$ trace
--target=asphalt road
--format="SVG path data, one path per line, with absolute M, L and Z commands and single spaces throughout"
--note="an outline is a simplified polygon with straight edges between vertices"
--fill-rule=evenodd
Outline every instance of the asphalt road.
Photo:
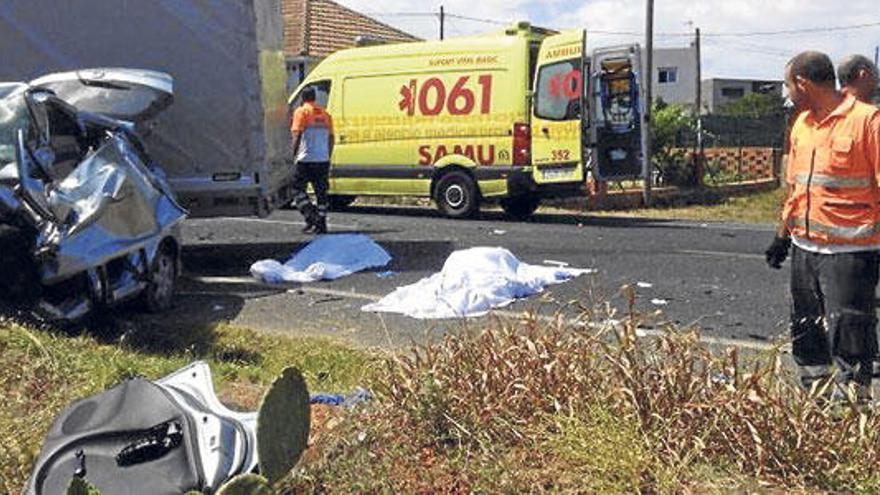
M 772 227 L 764 226 L 564 215 L 537 215 L 528 222 L 505 221 L 500 214 L 489 212 L 474 220 L 448 220 L 427 209 L 362 207 L 330 215 L 330 231 L 366 233 L 392 254 L 391 277 L 379 277 L 379 271 L 363 272 L 332 282 L 272 287 L 257 283 L 247 275 L 251 262 L 267 258 L 285 259 L 311 238 L 299 232 L 303 224 L 297 211 L 279 211 L 265 219 L 191 219 L 184 225 L 184 275 L 177 307 L 166 317 L 177 323 L 208 323 L 225 321 L 257 330 L 329 336 L 368 346 L 396 346 L 438 337 L 461 328 L 460 320 L 424 321 L 397 315 L 364 313 L 360 306 L 439 270 L 449 254 L 458 249 L 479 246 L 503 246 L 524 262 L 540 264 L 548 260 L 565 262 L 576 268 L 596 268 L 597 272 L 551 288 L 542 296 L 516 302 L 501 313 L 507 315 L 529 310 L 548 316 L 576 317 L 578 303 L 588 305 L 607 300 L 620 317 L 630 307 L 620 288 L 628 283 L 635 286 L 635 311 L 649 316 L 648 325 L 669 321 L 682 326 L 698 324 L 705 336 L 759 343 L 784 334 L 788 304 L 787 285 L 788 269 L 774 271 L 764 265 L 762 251 L 772 237 Z

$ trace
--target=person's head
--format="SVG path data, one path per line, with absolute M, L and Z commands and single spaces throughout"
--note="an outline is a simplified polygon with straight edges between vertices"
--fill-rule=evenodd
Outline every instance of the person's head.
M 316 99 L 316 93 L 314 87 L 306 87 L 302 92 L 302 102 L 314 102 Z
M 789 97 L 797 107 L 808 108 L 820 98 L 836 91 L 835 86 L 835 74 L 833 65 L 829 57 L 824 53 L 813 51 L 805 51 L 795 56 L 787 63 L 785 71 L 785 85 Z
M 851 55 L 842 60 L 838 67 L 838 78 L 841 88 L 846 92 L 853 95 L 858 99 L 866 102 L 870 101 L 877 87 L 878 81 L 878 71 L 877 67 L 871 60 L 864 56 L 860 55 Z

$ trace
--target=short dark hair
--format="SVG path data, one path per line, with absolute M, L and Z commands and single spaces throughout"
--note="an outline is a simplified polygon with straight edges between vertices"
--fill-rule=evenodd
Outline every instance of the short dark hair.
M 316 98 L 316 93 L 314 87 L 306 87 L 302 92 L 302 100 L 305 102 L 314 102 Z
M 830 58 L 826 54 L 815 51 L 805 51 L 795 56 L 788 62 L 787 67 L 789 68 L 792 79 L 796 77 L 802 77 L 816 84 L 829 85 L 833 86 L 836 78 L 833 64 Z
M 841 86 L 846 86 L 855 80 L 862 69 L 872 74 L 876 79 L 878 76 L 878 70 L 876 65 L 868 58 L 862 55 L 855 54 L 847 57 L 839 64 L 837 69 L 838 77 Z

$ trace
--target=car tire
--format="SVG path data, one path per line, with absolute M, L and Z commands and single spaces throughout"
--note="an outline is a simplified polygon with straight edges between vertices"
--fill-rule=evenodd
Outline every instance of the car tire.
M 524 220 L 531 216 L 537 209 L 540 205 L 540 198 L 536 196 L 528 195 L 526 196 L 518 196 L 505 198 L 501 200 L 501 206 L 507 217 L 517 220 Z
M 21 229 L 7 225 L 0 225 L 0 271 L 3 275 L 0 285 L 0 299 L 8 302 L 17 303 L 33 302 L 40 297 L 42 287 L 37 267 L 31 254 L 33 247 L 33 235 Z
M 344 210 L 350 206 L 357 198 L 356 196 L 348 195 L 332 195 L 329 197 L 330 209 L 336 211 Z
M 443 175 L 437 183 L 435 190 L 435 201 L 440 212 L 451 218 L 465 218 L 473 216 L 479 209 L 479 193 L 475 182 L 471 175 L 462 170 L 453 170 Z
M 173 305 L 177 279 L 177 257 L 174 249 L 169 246 L 161 246 L 151 265 L 147 284 L 142 297 L 146 309 L 150 312 L 156 313 L 168 310 Z

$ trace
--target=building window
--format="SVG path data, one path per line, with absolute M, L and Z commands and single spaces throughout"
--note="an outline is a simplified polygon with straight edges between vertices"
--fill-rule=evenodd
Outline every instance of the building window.
M 742 98 L 745 94 L 744 88 L 738 87 L 730 87 L 721 89 L 721 94 L 723 97 L 735 99 Z
M 677 67 L 660 67 L 659 69 L 658 82 L 661 84 L 677 83 Z

